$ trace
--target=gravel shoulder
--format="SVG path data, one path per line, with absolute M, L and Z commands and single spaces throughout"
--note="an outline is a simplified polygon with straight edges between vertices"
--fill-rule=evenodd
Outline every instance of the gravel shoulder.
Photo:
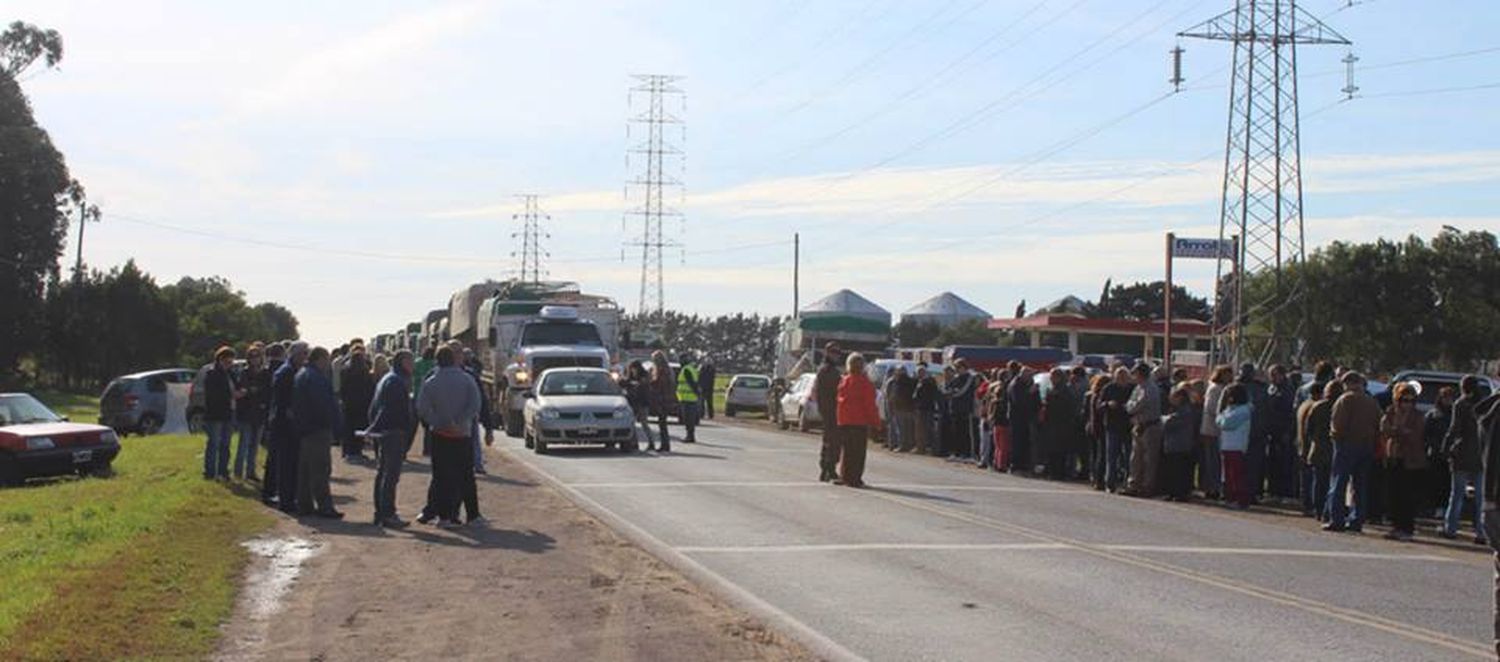
M 490 475 L 480 477 L 479 492 L 488 527 L 446 531 L 413 523 L 406 531 L 386 532 L 370 525 L 373 467 L 335 461 L 333 491 L 348 519 L 338 522 L 281 518 L 271 536 L 284 544 L 261 545 L 261 549 L 292 550 L 294 558 L 274 552 L 260 556 L 247 572 L 246 586 L 216 657 L 231 660 L 280 659 L 378 659 L 801 660 L 813 658 L 803 647 L 707 593 L 576 506 L 525 467 L 496 452 L 487 453 Z M 399 509 L 404 517 L 414 517 L 425 499 L 429 465 L 408 462 L 399 493 Z

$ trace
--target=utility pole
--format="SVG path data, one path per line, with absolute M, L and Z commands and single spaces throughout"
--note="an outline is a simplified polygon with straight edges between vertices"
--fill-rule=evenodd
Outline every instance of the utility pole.
M 1303 207 L 1297 84 L 1297 49 L 1298 45 L 1351 44 L 1348 40 L 1296 6 L 1295 0 L 1237 0 L 1234 8 L 1177 35 L 1234 43 L 1219 240 L 1239 235 L 1235 256 L 1218 258 L 1214 319 L 1214 353 L 1216 360 L 1233 362 L 1289 354 L 1280 344 L 1301 334 L 1301 320 L 1290 334 L 1280 326 L 1282 308 L 1299 304 L 1304 289 L 1294 265 L 1304 261 Z M 1250 345 L 1246 334 L 1252 317 L 1272 319 L 1272 338 L 1258 353 Z M 1273 286 L 1257 293 L 1255 301 L 1245 301 L 1245 276 L 1270 272 Z
M 639 172 L 627 181 L 626 201 L 638 203 L 627 208 L 626 217 L 640 217 L 640 238 L 625 245 L 641 249 L 641 275 L 638 313 L 661 312 L 664 308 L 663 249 L 682 246 L 679 242 L 664 238 L 664 222 L 670 217 L 683 218 L 682 213 L 665 201 L 668 193 L 676 193 L 680 202 L 685 195 L 680 173 L 684 167 L 683 152 L 680 146 L 685 136 L 681 114 L 685 107 L 685 93 L 674 84 L 681 76 L 649 74 L 632 76 L 637 83 L 630 88 L 627 99 L 630 110 L 627 126 L 627 171 L 631 166 L 631 155 L 643 156 Z M 669 126 L 679 127 L 675 144 L 666 134 Z M 669 99 L 677 105 L 678 114 L 668 111 Z M 632 133 L 637 131 L 645 132 L 638 143 Z M 643 104 L 644 108 L 638 114 L 634 108 Z M 677 170 L 677 175 L 667 173 L 669 168 Z
M 793 312 L 794 319 L 800 309 L 800 233 L 794 233 L 794 261 L 793 284 L 793 295 L 794 299 Z
M 71 192 L 74 197 L 74 201 L 79 210 L 79 233 L 74 273 L 75 284 L 81 283 L 83 274 L 82 269 L 82 261 L 85 227 L 87 222 L 92 221 L 97 222 L 102 214 L 97 206 L 88 203 L 86 193 L 81 186 L 74 182 L 74 187 Z
M 541 212 L 538 203 L 538 196 L 534 194 L 525 194 L 518 196 L 523 202 L 523 212 L 513 215 L 513 219 L 522 220 L 522 230 L 512 234 L 512 238 L 521 238 L 521 248 L 519 252 L 512 252 L 512 257 L 520 257 L 519 279 L 523 282 L 538 283 L 545 274 L 542 264 L 542 258 L 551 256 L 542 248 L 542 240 L 551 237 L 541 227 L 542 220 L 550 220 L 550 216 Z

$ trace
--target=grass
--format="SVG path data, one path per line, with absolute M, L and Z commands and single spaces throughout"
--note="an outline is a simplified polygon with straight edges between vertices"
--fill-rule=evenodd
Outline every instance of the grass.
M 238 544 L 275 521 L 254 498 L 249 486 L 208 482 L 201 478 L 202 440 L 197 436 L 176 435 L 125 439 L 112 479 L 63 479 L 0 492 L 0 564 L 5 577 L 0 595 L 0 659 L 90 659 L 206 657 L 219 637 L 219 624 L 229 616 L 247 552 Z M 48 404 L 63 410 L 79 404 L 51 399 Z M 73 420 L 91 420 L 80 410 Z

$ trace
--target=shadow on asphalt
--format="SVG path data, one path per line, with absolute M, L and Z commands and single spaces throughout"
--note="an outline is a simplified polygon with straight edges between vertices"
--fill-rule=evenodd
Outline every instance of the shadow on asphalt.
M 874 486 L 866 486 L 869 491 L 889 494 L 900 496 L 941 502 L 953 504 L 967 504 L 970 502 L 945 496 L 911 490 L 907 490 Z
M 565 447 L 549 448 L 546 456 L 550 458 L 569 460 L 575 460 L 595 458 L 614 458 L 640 460 L 657 459 L 666 459 L 677 457 L 724 460 L 729 458 L 722 455 L 689 452 L 681 449 L 685 447 L 702 446 L 707 445 L 701 443 L 689 444 L 674 442 L 672 452 L 648 451 L 625 452 L 597 447 Z
M 440 545 L 471 548 L 512 550 L 530 554 L 539 554 L 554 550 L 556 540 L 549 535 L 533 530 L 522 531 L 505 529 L 466 527 L 450 531 L 449 535 L 419 528 L 424 525 L 414 524 L 402 532 L 393 535 L 407 534 L 423 542 Z

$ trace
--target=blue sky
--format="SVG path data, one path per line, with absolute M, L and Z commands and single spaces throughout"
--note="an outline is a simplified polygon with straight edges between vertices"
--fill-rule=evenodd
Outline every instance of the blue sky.
M 787 313 L 791 306 L 791 234 L 803 234 L 803 301 L 849 286 L 895 312 L 948 289 L 999 315 L 1071 294 L 1093 298 L 1107 276 L 1119 283 L 1162 276 L 1162 234 L 1216 235 L 1230 56 L 1228 44 L 1176 39 L 1175 33 L 1231 7 L 1230 0 L 775 0 L 763 2 L 90 2 L 11 0 L 9 16 L 62 31 L 67 49 L 61 68 L 25 79 L 38 116 L 105 214 L 88 232 L 86 261 L 103 268 L 132 257 L 164 281 L 187 275 L 225 275 L 254 300 L 275 300 L 293 308 L 309 337 L 322 342 L 394 329 L 438 306 L 464 284 L 514 271 L 516 193 L 537 193 L 549 214 L 549 273 L 636 306 L 640 265 L 619 256 L 636 227 L 622 228 L 626 95 L 632 72 L 686 76 L 686 221 L 668 229 L 685 247 L 667 261 L 667 305 L 687 311 Z M 1406 94 L 1500 82 L 1500 4 L 1480 0 L 1432 2 L 1310 0 L 1300 5 L 1353 40 L 1363 97 L 1342 103 L 1342 46 L 1299 51 L 1308 244 L 1434 233 L 1443 225 L 1500 232 L 1500 149 L 1494 109 L 1500 89 Z M 1170 48 L 1185 46 L 1185 90 L 1167 98 Z M 1182 263 L 1178 277 L 1202 291 L 1213 274 L 1208 263 Z

